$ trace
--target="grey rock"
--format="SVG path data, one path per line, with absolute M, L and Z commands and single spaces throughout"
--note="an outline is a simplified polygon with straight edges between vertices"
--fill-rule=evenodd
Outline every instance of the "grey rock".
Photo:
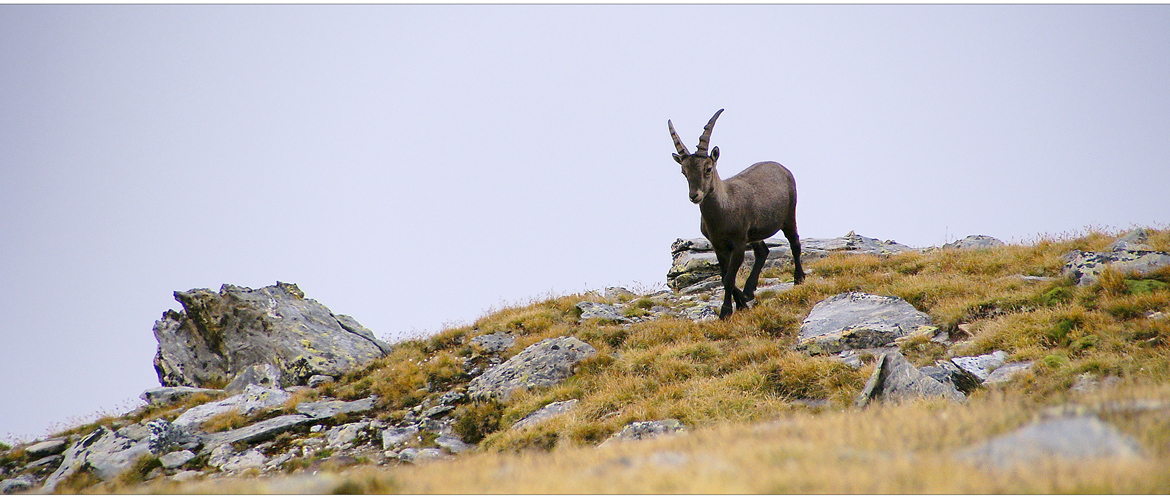
M 313 419 L 301 414 L 294 414 L 274 417 L 248 426 L 232 430 L 210 434 L 203 437 L 205 453 L 220 445 L 240 442 L 249 443 L 262 441 L 294 428 L 308 425 Z
M 36 460 L 25 465 L 24 470 L 36 470 L 58 465 L 63 461 L 63 456 L 60 454 L 54 454 Z
M 1034 362 L 1015 362 L 1002 365 L 994 370 L 982 383 L 986 386 L 993 386 L 1003 384 L 1008 382 L 1016 376 L 1030 369 Z
M 880 296 L 857 292 L 849 292 L 835 295 L 816 304 L 801 325 L 798 340 L 795 348 L 811 354 L 834 354 L 844 350 L 880 347 L 885 346 L 902 337 L 917 334 L 931 334 L 937 329 L 932 326 L 928 315 L 918 311 L 910 304 L 897 297 Z
M 510 428 L 517 429 L 535 425 L 540 422 L 551 418 L 557 415 L 569 412 L 577 405 L 578 399 L 572 399 L 570 400 L 550 403 L 539 409 L 527 415 L 514 423 Z
M 515 356 L 501 364 L 489 369 L 468 384 L 467 393 L 472 399 L 493 398 L 505 398 L 514 391 L 539 386 L 551 386 L 569 377 L 577 363 L 596 354 L 595 348 L 573 337 L 561 337 L 544 340 L 530 346 Z
M 358 439 L 362 432 L 369 427 L 369 422 L 356 422 L 330 428 L 326 433 L 326 442 L 328 447 L 335 448 L 348 448 L 354 441 Z
M 581 320 L 595 319 L 608 320 L 619 322 L 629 322 L 629 319 L 622 315 L 616 306 L 607 304 L 588 302 L 581 302 L 576 305 L 581 311 Z
M 1075 280 L 1081 285 L 1086 285 L 1094 283 L 1106 267 L 1110 267 L 1119 274 L 1127 274 L 1144 275 L 1166 267 L 1170 267 L 1170 253 L 1145 250 L 1124 250 L 1097 253 L 1073 250 L 1063 256 L 1064 263 L 1063 273 Z M 1130 246 L 1127 242 L 1125 248 Z
M 36 443 L 25 448 L 25 453 L 28 458 L 35 459 L 53 454 L 60 454 L 69 446 L 65 440 L 58 439 L 54 439 Z
M 716 257 L 709 242 L 705 238 L 697 239 L 678 239 L 671 245 L 672 265 L 667 274 L 667 284 L 673 290 L 677 291 L 719 275 L 719 269 Z M 915 250 L 914 248 L 891 241 L 885 241 L 858 235 L 852 232 L 844 236 L 830 239 L 808 238 L 801 238 L 802 254 L 802 261 L 810 261 L 832 253 L 890 255 Z M 765 263 L 765 268 L 790 264 L 792 259 L 788 241 L 782 238 L 770 238 L 764 240 L 770 251 Z M 749 269 L 754 262 L 754 251 L 746 250 L 743 266 Z
M 617 300 L 628 300 L 636 296 L 634 293 L 623 287 L 606 287 L 604 290 L 603 295 L 606 299 Z
M 227 463 L 230 458 L 234 456 L 234 449 L 229 443 L 222 443 L 210 448 L 210 455 L 208 459 L 208 465 L 212 467 L 222 469 L 222 466 Z
M 267 457 L 261 452 L 255 449 L 250 449 L 238 454 L 233 452 L 230 444 L 223 444 L 216 447 L 212 452 L 208 460 L 208 464 L 221 470 L 227 472 L 236 472 L 250 468 L 263 468 Z
M 1148 236 L 1144 229 L 1138 228 L 1128 232 L 1113 242 L 1106 248 L 1106 252 L 1135 251 L 1151 251 L 1154 249 L 1147 244 Z
M 41 489 L 41 493 L 52 493 L 57 485 L 61 480 L 74 474 L 85 466 L 89 448 L 99 440 L 107 433 L 113 433 L 108 428 L 100 427 L 90 433 L 74 441 L 64 453 L 62 464 L 45 481 Z
M 366 398 L 353 401 L 339 401 L 335 400 L 304 403 L 299 403 L 295 406 L 297 411 L 310 417 L 315 419 L 319 419 L 331 417 L 341 414 L 347 414 L 364 412 L 372 410 L 373 406 L 376 401 L 376 396 L 371 396 Z
M 701 304 L 690 307 L 683 310 L 681 316 L 689 320 L 697 322 L 716 320 L 718 317 L 718 313 L 713 306 L 707 303 L 701 303 Z
M 970 235 L 962 239 L 949 243 L 943 245 L 942 249 L 971 250 L 987 249 L 1005 246 L 1005 243 L 993 237 L 984 235 Z
M 167 453 L 172 447 L 181 446 L 191 441 L 193 437 L 179 427 L 164 419 L 157 419 L 148 422 L 145 426 L 148 432 L 147 439 L 148 445 L 152 454 L 157 455 L 161 455 Z
M 218 293 L 207 289 L 195 289 L 185 292 L 175 292 L 175 297 L 183 306 L 184 312 L 167 311 L 154 327 L 154 334 L 159 343 L 154 365 L 163 386 L 204 386 L 232 379 L 249 366 L 268 363 L 275 365 L 282 374 L 281 386 L 300 385 L 315 374 L 338 376 L 387 353 L 391 347 L 375 338 L 372 333 L 348 316 L 334 314 L 318 302 L 307 298 L 295 284 L 277 283 L 277 285 L 254 289 L 225 284 Z
M 475 447 L 465 443 L 457 437 L 450 435 L 445 435 L 436 438 L 435 443 L 444 449 L 457 454 L 473 448 Z
M 980 383 L 987 379 L 991 372 L 1005 363 L 1006 353 L 1002 351 L 996 351 L 989 354 L 967 357 L 956 357 L 951 359 L 951 362 L 962 370 L 978 379 Z
M 1027 425 L 1010 433 L 964 449 L 957 454 L 959 458 L 984 467 L 1003 469 L 1027 465 L 1048 458 L 1056 458 L 1070 460 L 1097 459 L 1137 459 L 1143 456 L 1142 449 L 1135 440 L 1093 416 L 1082 416 L 1051 419 Z
M 13 478 L 0 481 L 0 494 L 4 495 L 13 494 L 30 490 L 36 485 L 36 480 L 35 476 L 28 474 L 24 474 Z
M 222 400 L 200 405 L 187 410 L 173 421 L 173 425 L 185 430 L 195 429 L 213 416 L 235 410 L 241 414 L 247 414 L 258 409 L 280 406 L 292 396 L 283 390 L 266 388 L 255 385 L 249 385 L 239 394 Z
M 417 425 L 413 425 L 402 428 L 387 428 L 382 431 L 382 441 L 384 450 L 389 450 L 400 444 L 405 442 L 412 437 L 419 433 L 419 429 Z
M 178 387 L 166 387 L 152 388 L 145 391 L 139 397 L 151 404 L 162 405 L 175 403 L 190 395 L 199 394 L 218 395 L 224 392 L 223 390 L 180 386 Z
M 922 373 L 897 352 L 884 354 L 878 359 L 874 371 L 856 401 L 856 406 L 863 407 L 874 401 L 885 401 L 898 402 L 913 399 L 939 397 L 955 402 L 966 402 L 966 396 L 960 392 L 952 385 L 942 383 Z
M 929 375 L 944 384 L 949 384 L 953 386 L 962 393 L 967 394 L 979 387 L 982 383 L 982 379 L 962 369 L 951 361 L 943 360 L 937 360 L 929 373 L 926 367 L 919 369 L 925 374 Z M 937 376 L 930 373 L 938 372 Z
M 254 365 L 245 368 L 225 387 L 225 391 L 230 392 L 239 392 L 249 385 L 255 385 L 267 388 L 280 388 L 281 373 L 279 368 L 267 363 Z
M 196 454 L 188 450 L 182 450 L 161 455 L 159 459 L 164 468 L 171 469 L 178 468 L 192 459 L 196 458 Z
M 679 294 L 684 295 L 689 295 L 722 288 L 722 283 L 718 276 L 715 276 L 711 278 L 689 286 L 684 288 L 679 291 Z
M 104 481 L 108 481 L 116 477 L 143 456 L 150 454 L 149 445 L 146 441 L 137 441 L 126 438 L 113 431 L 107 431 L 95 442 L 86 448 L 85 462 L 97 477 Z
M 514 345 L 515 341 L 514 337 L 510 334 L 499 332 L 478 336 L 469 340 L 469 345 L 485 354 L 490 354 L 502 352 Z
M 434 448 L 417 449 L 413 448 L 406 448 L 397 453 L 397 457 L 402 461 L 411 463 L 415 463 L 443 458 L 447 456 L 440 449 Z
M 325 384 L 334 382 L 335 378 L 331 376 L 321 375 L 313 375 L 308 379 L 307 384 L 310 388 L 315 388 Z
M 617 441 L 642 440 L 654 438 L 669 434 L 681 432 L 685 432 L 685 427 L 678 421 L 674 419 L 665 419 L 656 421 L 645 421 L 629 423 L 602 443 L 601 445 L 606 445 Z
M 431 407 L 427 409 L 422 412 L 421 417 L 426 418 L 433 418 L 436 416 L 449 412 L 455 408 L 454 406 L 450 405 L 436 405 L 438 406 Z
M 119 435 L 130 440 L 144 440 L 150 437 L 150 429 L 141 423 L 135 423 L 120 428 L 116 430 Z
M 436 401 L 438 405 L 452 405 L 467 399 L 466 393 L 459 390 L 451 390 L 440 396 Z

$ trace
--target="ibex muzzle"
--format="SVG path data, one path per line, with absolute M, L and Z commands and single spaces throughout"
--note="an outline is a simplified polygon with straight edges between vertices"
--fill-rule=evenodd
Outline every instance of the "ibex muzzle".
M 702 232 L 712 244 L 720 266 L 725 293 L 719 318 L 724 319 L 731 315 L 735 307 L 742 309 L 753 299 L 759 276 L 769 252 L 763 240 L 782 230 L 790 244 L 794 262 L 794 284 L 800 284 L 804 278 L 800 257 L 800 244 L 795 221 L 796 189 L 794 177 L 784 166 L 774 162 L 761 162 L 726 180 L 721 180 L 716 168 L 719 152 L 718 147 L 713 147 L 708 155 L 708 146 L 714 125 L 723 109 L 714 114 L 705 127 L 694 154 L 690 153 L 677 134 L 670 119 L 667 124 L 677 152 L 671 156 L 680 164 L 688 182 L 690 200 L 700 207 Z M 735 278 L 749 246 L 753 249 L 755 258 L 752 270 L 742 291 L 735 287 Z

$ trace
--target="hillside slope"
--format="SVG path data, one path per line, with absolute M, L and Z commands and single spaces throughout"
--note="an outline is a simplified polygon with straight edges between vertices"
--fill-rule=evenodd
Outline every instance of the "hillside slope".
M 689 295 L 667 292 L 642 295 L 620 291 L 554 297 L 493 312 L 470 324 L 394 345 L 389 354 L 330 382 L 293 391 L 287 400 L 253 412 L 225 412 L 200 423 L 204 432 L 229 432 L 284 417 L 308 421 L 306 404 L 321 400 L 370 401 L 368 405 L 325 416 L 249 442 L 241 440 L 215 453 L 205 447 L 183 464 L 167 469 L 155 454 L 144 453 L 115 477 L 104 479 L 83 465 L 57 483 L 56 492 L 107 492 L 654 493 L 1169 493 L 1170 481 L 1170 268 L 1134 276 L 1105 269 L 1086 284 L 1062 271 L 1070 251 L 1104 252 L 1120 234 L 1092 234 L 977 250 L 932 249 L 887 255 L 831 253 L 805 264 L 808 278 L 802 286 L 784 286 L 792 267 L 770 267 L 752 308 L 723 321 L 703 319 L 703 304 L 719 298 L 721 289 Z M 901 339 L 894 348 L 917 368 L 949 359 L 1004 352 L 1004 361 L 1029 367 L 1000 385 L 967 387 L 964 403 L 933 399 L 855 405 L 881 356 L 863 352 L 849 360 L 839 355 L 812 355 L 795 349 L 801 324 L 817 302 L 850 290 L 901 298 L 929 316 L 938 334 Z M 595 351 L 574 362 L 565 379 L 492 398 L 467 389 L 472 380 L 545 340 L 573 337 Z M 1104 450 L 1080 459 L 980 460 L 977 455 L 998 438 L 1023 438 L 1065 421 L 1101 437 Z M 203 392 L 64 432 L 70 444 L 102 427 L 117 430 L 159 419 L 173 421 L 189 409 L 227 397 Z M 18 447 L 0 457 L 5 479 L 24 474 L 41 481 L 60 461 L 29 469 L 41 456 Z M 632 423 L 671 420 L 683 430 L 661 438 L 606 442 Z M 572 401 L 567 411 L 517 429 L 512 425 L 551 403 Z M 1143 250 L 1170 252 L 1170 231 L 1149 231 Z M 223 467 L 224 459 L 244 464 L 250 455 L 258 464 Z

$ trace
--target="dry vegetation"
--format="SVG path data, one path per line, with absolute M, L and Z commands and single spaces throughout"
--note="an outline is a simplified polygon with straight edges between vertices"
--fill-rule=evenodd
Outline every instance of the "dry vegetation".
M 480 443 L 477 452 L 449 461 L 414 466 L 356 467 L 318 475 L 328 486 L 318 492 L 468 493 L 1169 493 L 1170 485 L 1170 416 L 1165 412 L 1101 415 L 1143 444 L 1148 458 L 1139 463 L 1051 462 L 1001 474 L 973 468 L 950 458 L 959 449 L 1012 429 L 1058 406 L 1099 407 L 1110 400 L 1170 400 L 1170 318 L 1148 319 L 1152 311 L 1170 312 L 1170 271 L 1140 278 L 1107 273 L 1095 286 L 1077 286 L 1060 276 L 1061 256 L 1070 250 L 1102 251 L 1118 234 L 1091 233 L 1074 237 L 1043 238 L 1032 244 L 977 251 L 934 251 L 885 257 L 836 255 L 807 263 L 807 282 L 789 291 L 761 293 L 753 309 L 714 323 L 667 319 L 625 325 L 580 320 L 574 303 L 597 296 L 562 296 L 493 312 L 468 326 L 448 329 L 430 338 L 401 342 L 390 355 L 315 391 L 323 395 L 352 400 L 377 394 L 380 418 L 393 423 L 426 396 L 469 381 L 462 359 L 479 360 L 466 341 L 481 334 L 507 330 L 518 338 L 503 359 L 542 339 L 572 335 L 598 348 L 598 355 L 582 363 L 575 375 L 558 386 L 519 393 L 504 403 L 460 406 L 456 428 L 467 441 Z M 792 351 L 801 321 L 815 303 L 839 292 L 856 291 L 901 297 L 931 316 L 937 326 L 961 340 L 949 347 L 921 340 L 903 347 L 908 359 L 919 367 L 943 358 L 1005 350 L 1011 360 L 1036 360 L 1033 369 L 1002 388 L 975 390 L 965 406 L 933 401 L 855 409 L 851 404 L 872 370 L 872 361 L 855 370 L 839 362 Z M 135 490 L 151 492 L 273 492 L 292 482 L 254 479 L 217 480 L 181 485 L 158 479 Z M 629 422 L 675 418 L 691 429 L 687 435 L 599 448 L 595 446 Z M 547 403 L 570 399 L 581 401 L 573 412 L 523 430 L 510 430 L 511 424 Z M 1105 391 L 1081 393 L 1068 390 L 1082 375 L 1120 377 L 1121 383 Z M 1170 252 L 1170 231 L 1151 231 L 1149 245 Z M 628 306 L 627 316 L 643 315 L 658 301 L 644 297 Z M 228 428 L 242 424 L 227 414 L 207 424 Z M 791 276 L 790 268 L 766 270 L 765 277 Z M 1019 276 L 1054 277 L 1047 281 L 1028 281 Z M 111 491 L 106 484 L 86 490 Z

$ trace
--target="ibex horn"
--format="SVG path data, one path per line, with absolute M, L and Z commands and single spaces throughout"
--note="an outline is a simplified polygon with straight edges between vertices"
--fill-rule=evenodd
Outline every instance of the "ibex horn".
M 696 155 L 706 155 L 711 132 L 716 121 L 719 116 L 723 111 L 723 109 L 718 110 L 704 128 L 704 132 L 700 138 L 697 148 Z
M 677 149 L 678 153 L 684 156 L 689 155 L 689 152 L 677 134 L 670 120 L 668 120 L 668 125 L 670 132 L 672 138 Z

